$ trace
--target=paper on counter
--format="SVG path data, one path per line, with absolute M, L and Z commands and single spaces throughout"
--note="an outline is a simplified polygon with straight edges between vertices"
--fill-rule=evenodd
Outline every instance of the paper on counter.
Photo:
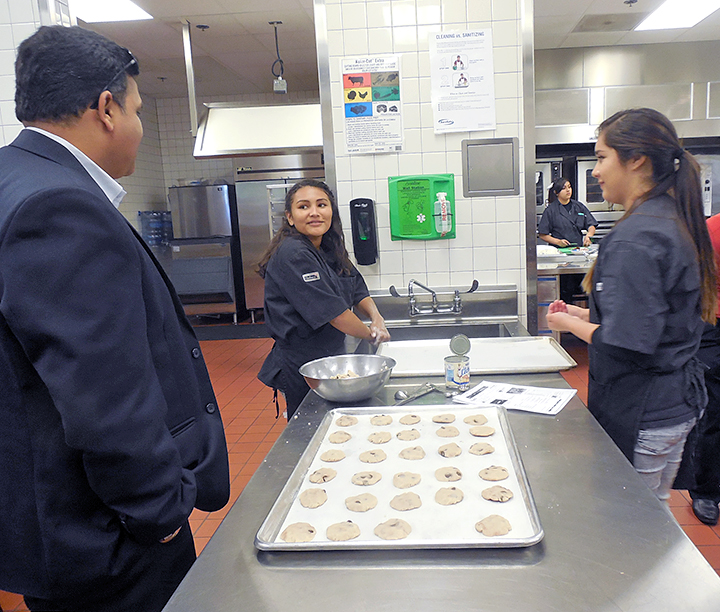
M 460 395 L 454 397 L 453 402 L 478 405 L 502 406 L 509 410 L 518 410 L 549 415 L 556 415 L 576 394 L 576 389 L 560 389 L 497 383 L 483 381 L 471 389 Z

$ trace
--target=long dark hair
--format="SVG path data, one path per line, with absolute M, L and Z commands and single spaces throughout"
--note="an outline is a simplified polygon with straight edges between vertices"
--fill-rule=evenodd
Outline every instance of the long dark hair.
M 294 196 L 302 187 L 315 187 L 325 192 L 331 205 L 332 216 L 330 229 L 322 236 L 321 247 L 324 251 L 330 254 L 336 265 L 336 272 L 342 275 L 351 275 L 355 269 L 350 259 L 345 245 L 343 231 L 338 206 L 334 195 L 326 183 L 315 179 L 303 179 L 292 186 L 286 194 L 284 209 L 286 213 L 291 213 Z M 285 215 L 280 228 L 270 242 L 265 252 L 258 263 L 257 270 L 258 274 L 264 278 L 269 261 L 284 240 L 291 237 L 301 237 L 302 235 L 295 227 L 290 225 Z
M 707 227 L 702 200 L 700 168 L 693 156 L 682 148 L 673 124 L 661 113 L 649 107 L 619 111 L 601 123 L 597 131 L 598 138 L 601 134 L 607 146 L 615 150 L 620 160 L 623 164 L 644 155 L 651 161 L 653 187 L 634 202 L 618 222 L 622 221 L 634 212 L 640 203 L 666 193 L 673 198 L 678 216 L 691 238 L 697 253 L 701 277 L 701 307 L 703 320 L 713 324 L 716 320 L 717 292 L 715 258 Z M 592 286 L 592 268 L 582 284 L 587 292 Z
M 548 192 L 548 203 L 552 203 L 558 199 L 558 194 L 564 189 L 566 184 L 571 182 L 570 181 L 562 177 L 555 180 L 551 185 Z

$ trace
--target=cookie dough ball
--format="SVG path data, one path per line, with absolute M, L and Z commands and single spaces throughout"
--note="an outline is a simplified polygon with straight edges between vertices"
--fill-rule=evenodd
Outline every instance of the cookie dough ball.
M 445 482 L 454 482 L 460 480 L 462 477 L 462 473 L 458 468 L 454 467 L 444 467 L 436 470 L 435 472 L 435 476 L 438 481 Z
M 462 501 L 464 497 L 463 491 L 455 487 L 449 487 L 447 488 L 442 488 L 438 490 L 435 496 L 435 500 L 438 504 L 447 506 L 456 504 Z
M 349 415 L 341 415 L 335 422 L 336 425 L 342 427 L 348 427 L 356 425 L 358 423 L 358 419 L 356 417 Z
M 473 415 L 463 418 L 463 422 L 470 425 L 476 425 L 474 426 L 484 425 L 489 421 L 485 416 L 481 414 Z
M 364 493 L 359 495 L 346 498 L 345 503 L 348 510 L 355 512 L 366 512 L 376 507 L 378 502 L 377 498 L 373 495 L 369 493 Z
M 489 537 L 505 535 L 511 531 L 512 527 L 508 520 L 501 516 L 497 515 L 491 515 L 476 523 L 475 527 L 477 531 Z
M 415 492 L 407 492 L 396 496 L 390 501 L 390 506 L 397 511 L 407 511 L 418 508 L 422 505 L 420 497 Z
M 399 453 L 399 457 L 403 459 L 412 460 L 420 460 L 425 457 L 425 453 L 422 447 L 418 446 L 405 448 Z
M 290 524 L 281 534 L 280 537 L 283 541 L 291 543 L 308 542 L 312 540 L 315 537 L 316 531 L 314 527 L 308 523 L 302 522 Z
M 333 479 L 338 475 L 335 469 L 329 468 L 320 468 L 312 473 L 309 477 L 309 481 L 316 484 L 319 484 L 331 481 Z
M 472 445 L 468 451 L 472 454 L 479 455 L 483 455 L 493 453 L 495 450 L 493 446 L 487 443 L 483 442 L 479 442 Z
M 403 430 L 397 433 L 397 439 L 404 441 L 411 441 L 420 438 L 420 432 L 414 428 L 409 430 Z
M 490 501 L 499 502 L 507 502 L 513 498 L 513 493 L 508 489 L 499 485 L 495 485 L 487 489 L 483 490 L 481 494 L 483 498 Z
M 459 456 L 462 452 L 462 451 L 459 445 L 455 443 L 451 443 L 440 446 L 438 450 L 438 454 L 446 458 L 450 458 Z
M 374 444 L 383 444 L 389 442 L 392 437 L 391 433 L 383 431 L 384 432 L 377 432 L 371 433 L 368 437 L 369 441 Z
M 340 450 L 336 450 L 332 449 L 334 450 L 329 450 L 321 454 L 320 459 L 325 462 L 337 462 L 343 460 L 346 456 L 344 452 Z
M 299 501 L 303 507 L 311 509 L 317 508 L 322 505 L 327 501 L 327 495 L 324 489 L 316 488 L 312 488 L 304 491 L 299 495 Z
M 378 449 L 376 450 L 371 450 L 363 452 L 358 457 L 361 462 L 368 463 L 378 463 L 383 461 L 387 459 L 387 454 L 382 450 Z
M 509 474 L 507 469 L 501 466 L 497 466 L 493 465 L 480 471 L 479 475 L 483 480 L 492 481 L 498 481 L 502 480 L 507 479 Z
M 391 519 L 377 526 L 374 531 L 375 535 L 384 540 L 396 540 L 406 538 L 412 531 L 411 526 L 406 522 L 400 519 Z
M 328 527 L 326 531 L 326 536 L 329 540 L 336 541 L 347 541 L 356 538 L 360 535 L 360 530 L 358 526 L 351 521 L 347 521 L 333 524 Z
M 404 416 L 399 419 L 399 422 L 404 425 L 410 425 L 417 424 L 421 420 L 419 416 L 414 414 L 410 414 Z
M 421 480 L 421 475 L 416 473 L 408 472 L 401 472 L 394 475 L 393 480 L 393 485 L 397 488 L 404 489 L 412 487 L 418 484 Z
M 479 437 L 487 437 L 492 435 L 495 433 L 495 429 L 493 427 L 484 425 L 485 426 L 475 426 L 470 428 L 469 432 L 472 436 Z
M 459 430 L 455 426 L 449 425 L 447 426 L 443 426 L 438 429 L 436 433 L 440 437 L 457 437 L 459 434 Z
M 438 423 L 451 423 L 455 421 L 455 416 L 452 414 L 441 414 L 439 415 L 435 415 L 432 419 L 433 422 Z
M 381 426 L 388 425 L 392 423 L 392 417 L 388 415 L 379 415 L 371 418 L 371 424 L 377 426 Z
M 364 472 L 359 472 L 353 475 L 351 482 L 356 485 L 363 486 L 369 486 L 374 484 L 381 480 L 382 476 L 380 473 L 372 471 L 362 471 Z
M 350 440 L 352 436 L 348 433 L 343 431 L 332 432 L 328 437 L 328 442 L 335 444 L 340 444 Z

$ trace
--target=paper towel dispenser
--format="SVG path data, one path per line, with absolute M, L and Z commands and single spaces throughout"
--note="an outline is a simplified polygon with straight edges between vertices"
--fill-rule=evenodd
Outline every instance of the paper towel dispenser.
M 462 140 L 463 197 L 472 197 L 510 195 L 516 195 L 520 194 L 519 151 L 519 138 L 505 138 Z

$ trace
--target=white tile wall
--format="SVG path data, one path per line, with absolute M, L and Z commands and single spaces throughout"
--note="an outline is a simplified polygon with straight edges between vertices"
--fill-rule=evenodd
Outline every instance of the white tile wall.
M 483 284 L 515 283 L 521 291 L 519 305 L 521 314 L 525 315 L 525 196 L 508 197 L 462 198 L 461 151 L 462 139 L 512 136 L 519 137 L 523 156 L 523 126 L 520 0 L 408 0 L 376 1 L 326 0 L 328 15 L 328 38 L 336 159 L 337 188 L 343 222 L 348 223 L 347 202 L 353 197 L 370 197 L 376 201 L 379 233 L 379 264 L 360 267 L 368 284 L 372 289 L 384 289 L 393 284 L 404 287 L 412 277 L 435 286 L 469 286 L 474 278 Z M 433 129 L 428 36 L 430 32 L 467 30 L 492 27 L 494 51 L 497 129 L 490 131 L 436 135 Z M 401 153 L 370 155 L 347 155 L 344 143 L 340 60 L 345 56 L 387 54 L 390 50 L 401 58 L 401 99 L 403 115 L 404 149 Z M 454 173 L 456 180 L 456 238 L 451 240 L 423 241 L 394 241 L 390 239 L 387 176 L 424 173 Z M 362 51 L 364 39 L 368 42 L 369 52 Z M 363 16 L 367 26 L 362 32 Z M 348 247 L 352 240 L 347 232 Z
M 40 26 L 37 5 L 35 0 L 0 0 L 0 146 L 7 144 L 12 141 L 23 127 L 15 118 L 14 107 L 14 93 L 15 87 L 14 68 L 15 50 L 22 40 L 28 37 Z

